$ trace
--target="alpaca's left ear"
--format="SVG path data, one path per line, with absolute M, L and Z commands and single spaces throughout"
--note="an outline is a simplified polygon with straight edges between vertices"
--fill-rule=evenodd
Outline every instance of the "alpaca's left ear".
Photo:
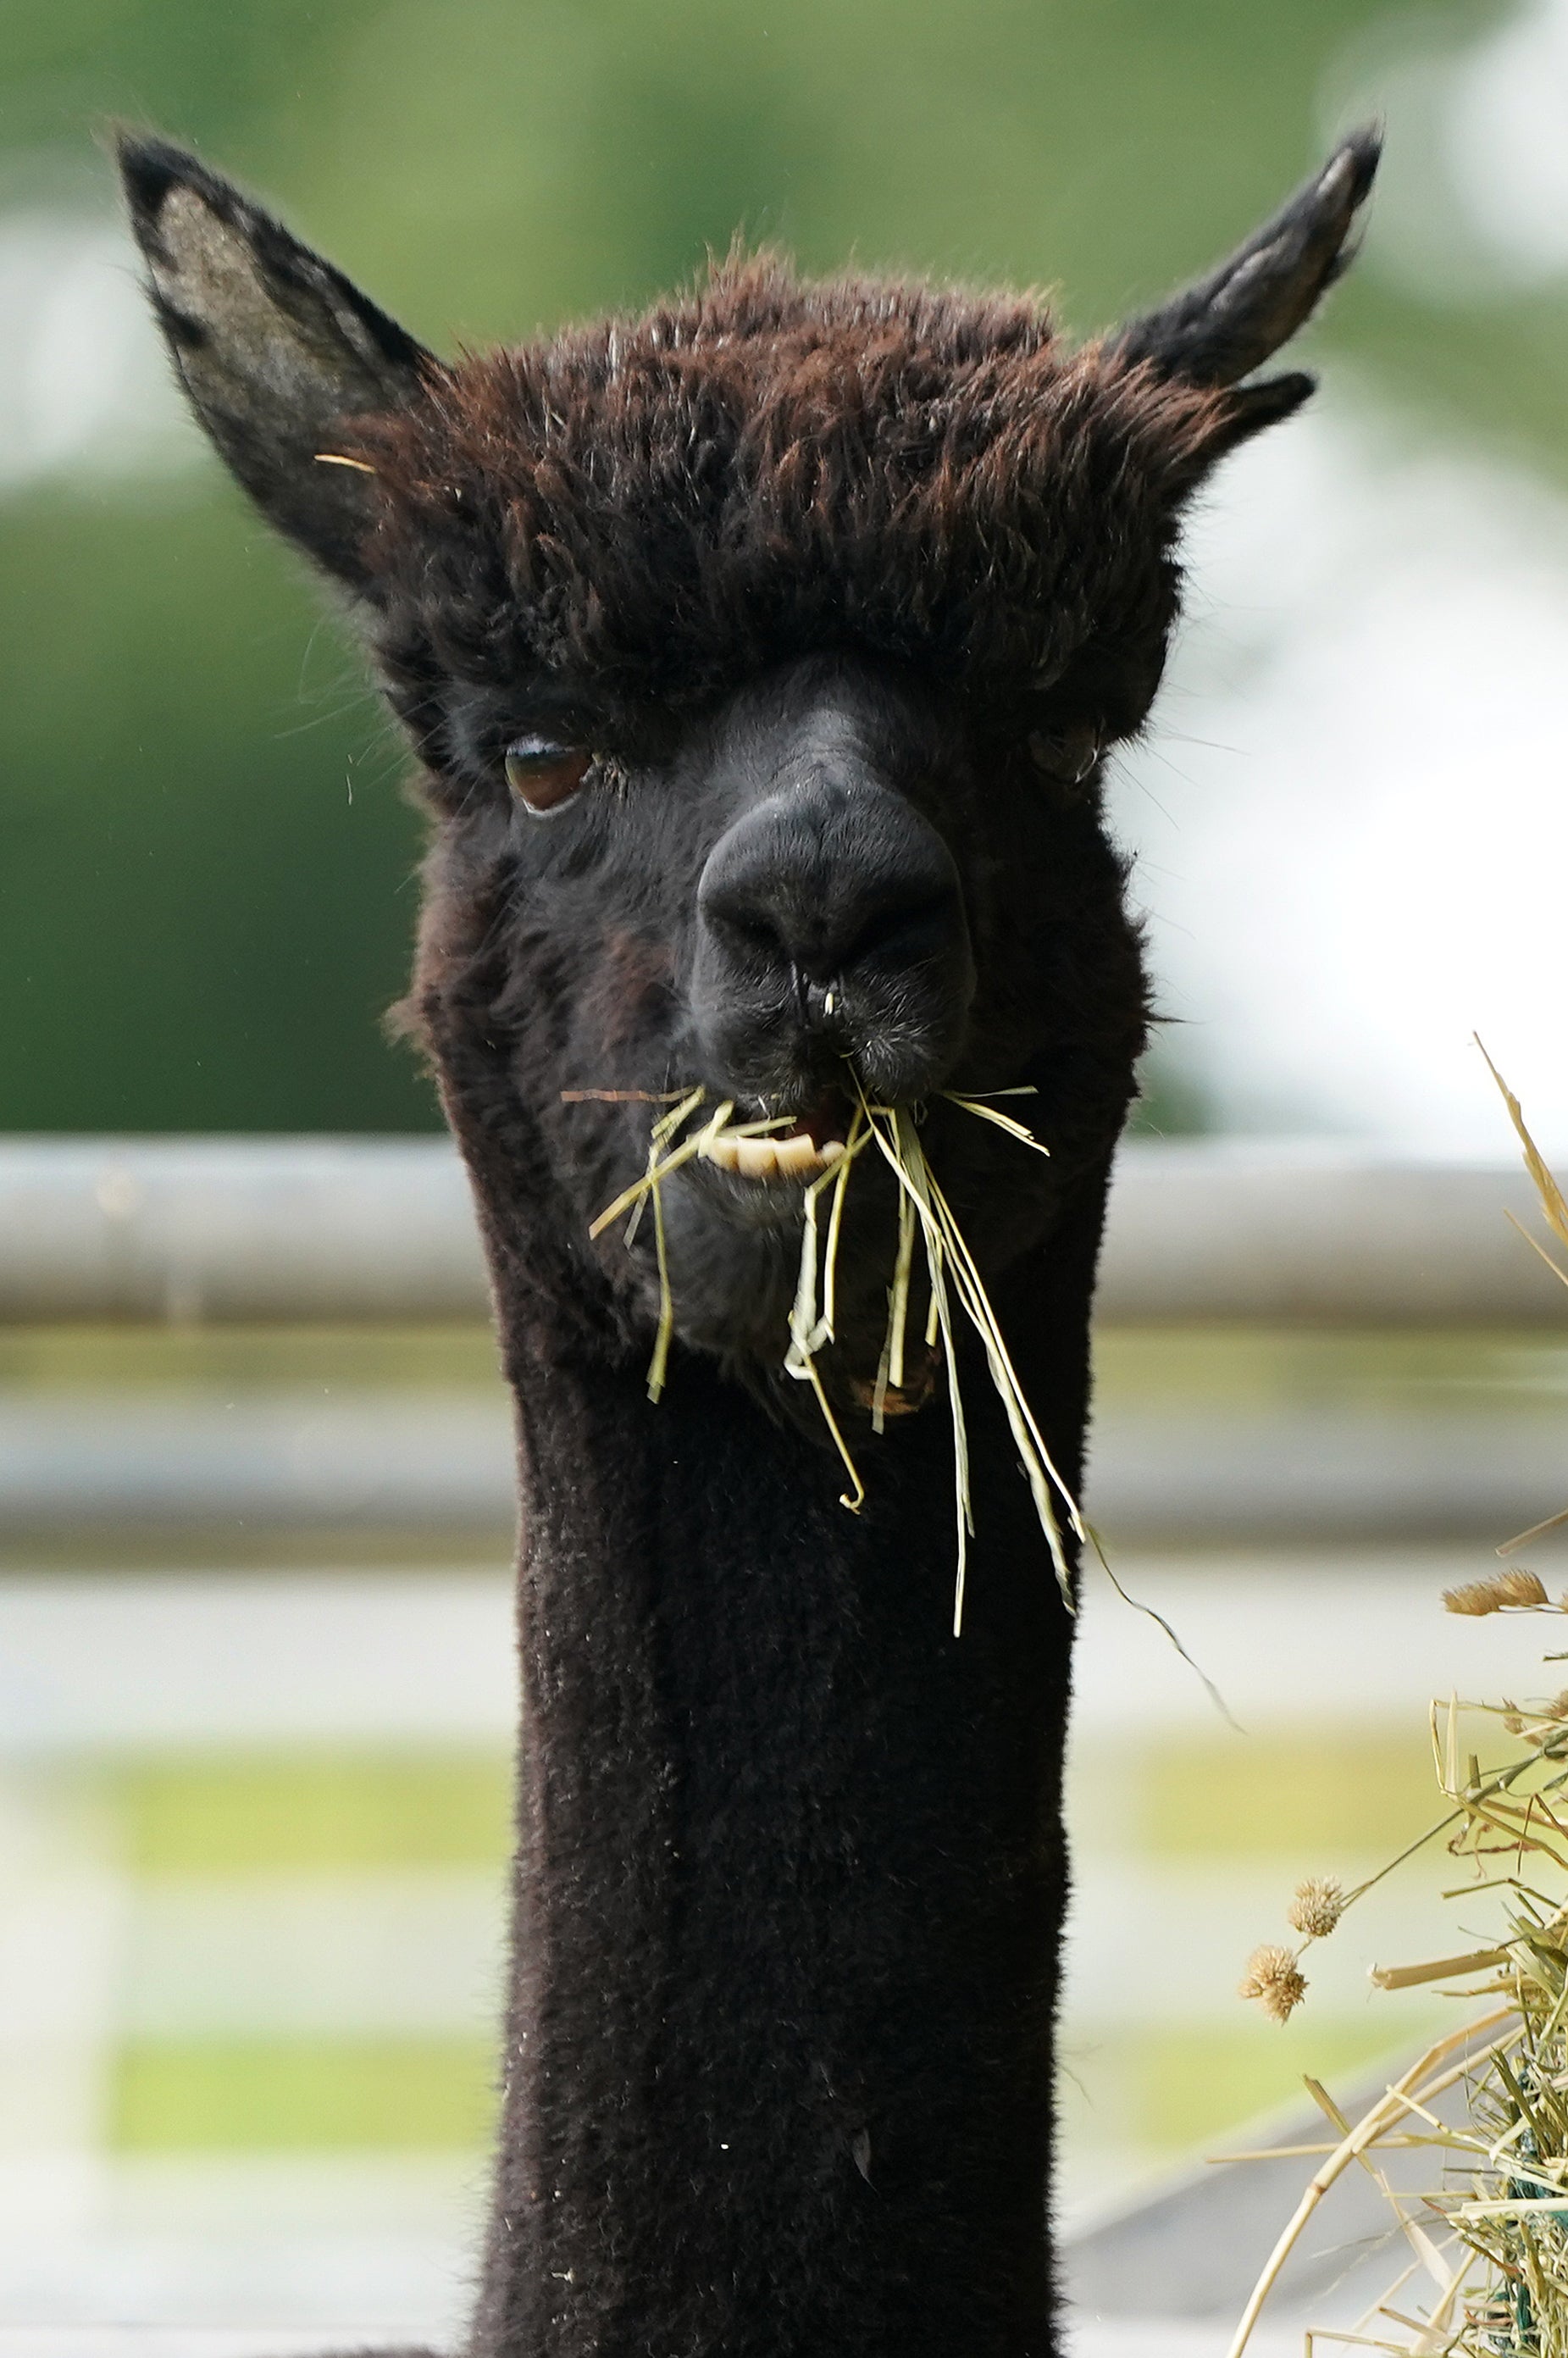
M 1246 386 L 1239 382 L 1266 361 L 1305 323 L 1320 299 L 1355 258 L 1350 234 L 1373 182 L 1380 153 L 1380 134 L 1368 126 L 1342 144 L 1322 172 L 1306 183 L 1232 255 L 1206 276 L 1128 324 L 1108 342 L 1107 354 L 1128 364 L 1143 363 L 1163 377 L 1217 391 L 1237 388 L 1225 406 L 1226 425 L 1208 459 L 1296 408 L 1314 388 L 1314 379 L 1297 372 Z
M 418 396 L 432 357 L 337 271 L 189 155 L 159 141 L 126 136 L 120 142 L 119 157 L 134 231 L 146 262 L 152 300 L 174 363 L 195 413 L 230 467 L 270 520 L 337 579 L 362 593 L 369 588 L 361 553 L 372 512 L 369 468 L 342 462 L 344 426 L 355 416 L 403 407 Z

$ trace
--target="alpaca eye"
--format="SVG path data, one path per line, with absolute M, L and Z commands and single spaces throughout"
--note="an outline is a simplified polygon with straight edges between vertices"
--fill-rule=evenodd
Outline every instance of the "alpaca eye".
M 583 784 L 592 763 L 587 751 L 532 737 L 519 740 L 505 752 L 505 772 L 514 795 L 533 816 L 548 817 L 566 805 Z
M 1029 754 L 1038 769 L 1069 785 L 1078 785 L 1091 774 L 1098 761 L 1101 749 L 1098 730 L 1089 723 L 1054 732 L 1036 730 L 1028 739 Z

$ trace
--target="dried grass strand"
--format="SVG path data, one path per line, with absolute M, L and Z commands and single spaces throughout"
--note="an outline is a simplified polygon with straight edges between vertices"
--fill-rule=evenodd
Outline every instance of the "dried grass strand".
M 1399 2109 L 1399 2100 L 1413 2093 L 1425 2073 L 1487 2029 L 1509 2020 L 1516 2009 L 1504 2007 L 1433 2042 L 1367 2112 L 1314 2174 L 1255 2284 L 1227 2353 L 1227 2358 L 1241 2358 L 1273 2286 L 1311 2217 L 1332 2185 L 1376 2138 L 1388 2113 Z M 1453 2082 L 1446 2074 L 1419 2092 L 1423 2102 Z M 1479 2059 L 1467 2059 L 1454 2076 L 1461 2076 Z
M 1505 1102 L 1513 1127 L 1521 1144 L 1526 1168 L 1537 1189 L 1545 1219 L 1560 1242 L 1568 1247 L 1568 1203 L 1527 1126 L 1520 1104 L 1490 1056 L 1477 1033 L 1472 1035 Z M 1559 1268 L 1556 1273 L 1568 1284 L 1568 1274 Z
M 969 1541 L 974 1531 L 968 1434 L 958 1368 L 957 1309 L 975 1329 L 1022 1461 L 1065 1606 L 1075 1610 L 1071 1567 L 1063 1538 L 1063 1522 L 1082 1541 L 1088 1536 L 1072 1493 L 1057 1468 L 1023 1391 L 977 1261 L 927 1157 L 910 1108 L 872 1106 L 857 1084 L 857 1103 L 841 1155 L 805 1190 L 800 1258 L 784 1365 L 788 1375 L 809 1383 L 851 1486 L 841 1503 L 858 1511 L 866 1491 L 815 1361 L 835 1336 L 838 1260 L 850 1169 L 861 1151 L 874 1143 L 898 1183 L 898 1232 L 886 1334 L 871 1403 L 873 1431 L 883 1432 L 888 1392 L 903 1389 L 915 1238 L 924 1244 L 930 1299 L 925 1329 L 928 1348 L 941 1341 L 953 1437 L 956 1545 L 954 1632 L 961 1634 Z M 718 1137 L 754 1137 L 790 1127 L 786 1116 L 734 1124 L 734 1100 L 724 1100 L 700 1128 L 682 1139 L 680 1131 L 707 1098 L 699 1087 L 683 1091 L 650 1092 L 587 1089 L 561 1093 L 567 1102 L 644 1102 L 670 1107 L 652 1126 L 646 1169 L 589 1223 L 594 1238 L 629 1215 L 628 1242 L 646 1206 L 652 1202 L 659 1307 L 647 1389 L 655 1402 L 665 1388 L 675 1319 L 661 1187 L 691 1160 L 708 1154 Z M 1026 1126 L 985 1099 L 1035 1093 L 1023 1087 L 986 1093 L 943 1092 L 954 1105 L 1044 1155 L 1050 1151 Z M 833 1186 L 826 1239 L 819 1225 L 819 1198 Z
M 1053 1495 L 1060 1499 L 1069 1526 L 1081 1540 L 1087 1536 L 1074 1497 L 1056 1468 L 1022 1388 L 982 1279 L 952 1208 L 933 1173 L 907 1108 L 875 1108 L 866 1104 L 868 1120 L 882 1153 L 911 1198 L 924 1234 L 933 1289 L 933 1309 L 943 1333 L 947 1357 L 949 1402 L 957 1402 L 959 1390 L 947 1281 L 982 1343 L 993 1385 L 1002 1403 L 1025 1471 L 1067 1610 L 1076 1610 L 1071 1574 Z M 960 1533 L 973 1533 L 972 1510 L 968 1496 L 967 1449 L 960 1451 L 961 1404 L 955 1411 L 955 1449 L 960 1491 Z M 962 1538 L 954 1627 L 960 1629 L 965 1552 Z

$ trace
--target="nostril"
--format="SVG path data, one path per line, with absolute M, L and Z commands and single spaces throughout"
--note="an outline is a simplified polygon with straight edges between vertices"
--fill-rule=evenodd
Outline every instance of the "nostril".
M 868 784 L 849 792 L 794 793 L 750 810 L 712 847 L 698 880 L 689 1001 L 697 1037 L 727 1091 L 795 1103 L 805 1088 L 842 1078 L 839 1058 L 853 1055 L 860 1080 L 894 1102 L 925 1093 L 953 1063 L 967 1030 L 976 979 L 962 882 L 949 849 L 928 822 L 892 793 Z
M 703 923 L 725 955 L 741 969 L 788 975 L 803 1011 L 808 987 L 816 996 L 862 968 L 910 967 L 942 957 L 964 933 L 961 900 L 948 879 L 890 882 L 880 891 L 825 892 L 814 898 L 795 888 L 795 879 L 781 878 L 770 892 L 752 876 L 743 891 L 733 886 L 701 896 Z
M 779 927 L 765 916 L 755 913 L 735 914 L 725 913 L 716 922 L 731 941 L 773 962 L 788 963 L 790 955 L 789 947 Z
M 712 848 L 698 881 L 691 993 L 692 1010 L 721 1070 L 752 1076 L 766 1070 L 771 1090 L 794 1085 L 803 1058 L 820 1065 L 834 1052 L 865 1056 L 884 1038 L 903 1041 L 896 1078 L 940 1067 L 967 1022 L 976 978 L 959 872 L 946 846 L 927 821 L 891 792 L 866 784 L 852 792 L 802 789 L 749 810 Z
M 911 963 L 941 950 L 961 928 L 961 910 L 956 894 L 945 885 L 915 897 L 903 897 L 853 914 L 853 928 L 837 957 L 836 965 L 844 969 L 872 963 Z
M 773 963 L 790 963 L 793 956 L 784 925 L 762 896 L 753 892 L 708 892 L 702 893 L 699 904 L 704 924 L 731 949 Z
M 836 907 L 786 908 L 783 892 L 773 907 L 759 897 L 712 899 L 704 907 L 704 919 L 734 957 L 791 972 L 798 990 L 819 990 L 862 965 L 911 963 L 938 952 L 962 923 L 956 896 L 946 889 L 871 899 L 857 895 Z

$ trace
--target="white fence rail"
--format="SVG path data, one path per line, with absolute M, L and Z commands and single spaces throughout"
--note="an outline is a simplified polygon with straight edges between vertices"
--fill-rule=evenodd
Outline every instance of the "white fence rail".
M 471 1207 L 455 1152 L 442 1140 L 21 1139 L 0 1146 L 0 1328 L 71 1322 L 415 1322 L 481 1318 L 486 1294 Z M 1214 1322 L 1275 1327 L 1481 1327 L 1568 1334 L 1568 1296 L 1506 1217 L 1535 1225 L 1532 1191 L 1517 1169 L 1421 1163 L 1317 1145 L 1138 1142 L 1125 1150 L 1116 1180 L 1099 1300 L 1102 1325 Z M 291 1531 L 380 1539 L 480 1530 L 502 1545 L 512 1517 L 511 1423 L 501 1386 L 438 1390 L 252 1385 L 232 1398 L 153 1384 L 132 1390 L 0 1388 L 0 1541 L 90 1528 L 109 1535 Z M 1088 1506 L 1116 1540 L 1171 1544 L 1500 1539 L 1568 1502 L 1568 1418 L 1546 1392 L 1519 1409 L 1483 1413 L 1433 1388 L 1426 1407 L 1404 1398 L 1232 1402 L 1108 1399 L 1092 1434 Z
M 444 1139 L 16 1138 L 0 1144 L 0 1324 L 114 1320 L 328 1322 L 482 1316 L 484 1282 L 468 1192 L 454 1152 Z M 1519 1167 L 1425 1163 L 1317 1143 L 1138 1142 L 1124 1149 L 1118 1167 L 1099 1298 L 1102 1323 L 1234 1321 L 1278 1324 L 1557 1325 L 1564 1323 L 1564 1294 L 1505 1217 L 1534 1223 L 1534 1195 Z

